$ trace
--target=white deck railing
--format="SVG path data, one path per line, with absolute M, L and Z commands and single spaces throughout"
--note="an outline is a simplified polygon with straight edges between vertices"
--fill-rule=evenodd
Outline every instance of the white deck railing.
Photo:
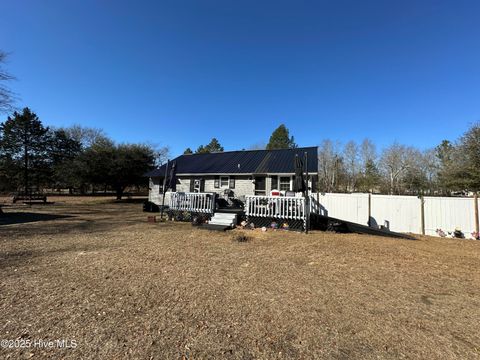
M 169 206 L 171 210 L 186 211 L 206 213 L 213 213 L 215 208 L 215 194 L 211 193 L 207 193 L 173 192 L 171 194 Z
M 245 212 L 247 216 L 266 217 L 301 220 L 305 220 L 307 215 L 305 203 L 305 198 L 301 197 L 282 197 L 274 196 L 276 197 L 266 196 L 246 196 Z

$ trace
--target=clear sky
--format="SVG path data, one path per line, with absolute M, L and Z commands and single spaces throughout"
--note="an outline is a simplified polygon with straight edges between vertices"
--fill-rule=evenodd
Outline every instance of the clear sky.
M 325 138 L 342 141 L 370 138 L 380 147 L 396 141 L 426 149 L 445 139 L 456 139 L 473 122 L 480 120 L 480 1 L 379 0 L 279 1 L 220 0 L 170 1 L 68 0 L 1 0 L 0 5 L 0 49 L 11 53 L 7 69 L 19 79 L 10 86 L 22 97 L 19 106 L 30 106 L 47 125 L 66 126 L 76 123 L 102 129 L 119 142 L 146 142 L 169 146 L 174 156 L 189 146 L 194 148 L 216 136 L 227 150 L 247 148 L 256 143 L 266 142 L 274 128 L 284 122 L 301 146 L 317 145 Z

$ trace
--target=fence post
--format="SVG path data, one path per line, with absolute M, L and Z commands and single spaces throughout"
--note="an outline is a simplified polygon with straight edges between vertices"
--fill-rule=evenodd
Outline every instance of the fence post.
M 478 239 L 479 235 L 480 228 L 479 223 L 479 217 L 478 200 L 478 196 L 477 192 L 475 192 L 474 197 L 474 207 L 475 217 L 474 222 L 475 220 L 475 226 L 476 236 Z
M 421 207 L 421 231 L 422 235 L 425 235 L 425 218 L 424 199 L 423 195 L 421 195 L 419 196 Z
M 372 205 L 371 207 L 372 201 L 372 195 L 370 191 L 368 194 L 368 219 L 367 223 L 370 228 L 371 226 L 371 211 Z

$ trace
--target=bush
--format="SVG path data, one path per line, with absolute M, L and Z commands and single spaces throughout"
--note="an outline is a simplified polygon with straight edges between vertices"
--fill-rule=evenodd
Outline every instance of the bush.
M 252 238 L 243 234 L 233 235 L 232 241 L 237 242 L 248 242 L 253 239 Z

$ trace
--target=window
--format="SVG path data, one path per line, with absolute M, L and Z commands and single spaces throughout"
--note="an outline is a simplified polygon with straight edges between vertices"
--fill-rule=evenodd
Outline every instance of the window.
M 229 186 L 229 177 L 227 176 L 221 176 L 220 179 L 220 186 L 223 188 L 228 188 Z
M 264 176 L 255 176 L 254 181 L 255 191 L 255 195 L 266 195 L 266 177 Z
M 271 190 L 279 190 L 278 185 L 278 176 L 271 176 Z
M 290 177 L 280 177 L 279 180 L 279 190 L 284 191 L 290 191 Z

